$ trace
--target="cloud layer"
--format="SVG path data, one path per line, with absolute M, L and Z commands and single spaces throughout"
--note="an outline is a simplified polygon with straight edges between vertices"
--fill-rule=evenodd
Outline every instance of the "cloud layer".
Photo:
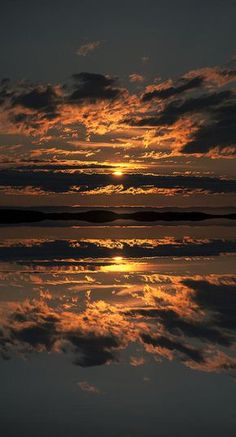
M 0 87 L 0 121 L 2 128 L 0 147 L 0 182 L 2 193 L 6 196 L 41 196 L 59 194 L 67 194 L 83 196 L 92 195 L 102 199 L 109 195 L 123 195 L 131 205 L 131 198 L 146 197 L 140 204 L 146 203 L 149 195 L 170 198 L 176 196 L 199 196 L 203 199 L 210 194 L 224 195 L 235 192 L 235 181 L 232 177 L 233 167 L 230 163 L 235 159 L 236 147 L 235 141 L 236 111 L 235 85 L 236 71 L 233 66 L 205 68 L 191 71 L 178 78 L 163 81 L 159 79 L 149 84 L 140 73 L 131 73 L 125 85 L 116 77 L 106 74 L 86 72 L 74 73 L 66 83 L 50 84 L 21 81 L 13 83 L 8 79 L 2 79 Z M 114 178 L 115 170 L 122 170 L 120 179 Z
M 62 241 L 26 240 L 22 241 L 6 240 L 1 247 L 3 269 L 0 277 L 1 285 L 8 284 L 7 293 L 1 295 L 0 351 L 5 360 L 16 354 L 27 355 L 34 353 L 48 352 L 66 354 L 75 365 L 83 367 L 99 366 L 122 361 L 123 352 L 132 366 L 142 366 L 148 360 L 176 360 L 193 369 L 209 372 L 225 372 L 232 374 L 236 369 L 234 354 L 236 327 L 235 312 L 236 298 L 235 291 L 236 279 L 234 274 L 216 273 L 206 274 L 206 258 L 221 257 L 229 270 L 230 257 L 234 256 L 235 243 L 230 241 L 167 237 L 159 240 L 76 240 Z M 188 259 L 188 273 L 174 272 L 175 268 L 183 267 Z M 94 389 L 82 381 L 81 390 L 96 393 Z M 171 273 L 160 273 L 160 269 L 167 265 L 169 258 Z M 191 273 L 191 269 L 200 265 L 205 273 Z M 134 358 L 132 344 L 139 345 Z M 177 265 L 172 261 L 178 256 Z
M 117 78 L 106 75 L 84 72 L 73 74 L 69 83 L 53 85 L 47 84 L 34 84 L 25 82 L 13 83 L 6 79 L 1 81 L 0 101 L 2 109 L 1 115 L 3 124 L 8 132 L 17 131 L 28 132 L 39 137 L 43 132 L 52 133 L 52 128 L 67 131 L 67 135 L 74 135 L 73 127 L 79 124 L 83 125 L 88 135 L 94 133 L 111 133 L 111 138 L 119 131 L 127 132 L 131 140 L 134 135 L 134 128 L 139 129 L 141 138 L 144 134 L 143 129 L 150 131 L 157 144 L 165 144 L 169 141 L 168 146 L 172 154 L 182 154 L 213 155 L 218 153 L 229 155 L 235 155 L 235 94 L 233 87 L 236 76 L 236 71 L 232 68 L 216 67 L 191 71 L 180 78 L 146 86 L 144 90 L 137 94 L 132 93 L 118 83 Z M 142 76 L 136 73 L 130 75 L 131 82 L 143 80 Z

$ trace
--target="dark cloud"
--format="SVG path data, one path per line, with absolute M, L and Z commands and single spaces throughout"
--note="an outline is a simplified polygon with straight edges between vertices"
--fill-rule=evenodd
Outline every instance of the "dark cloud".
M 3 105 L 8 112 L 8 118 L 14 126 L 18 126 L 22 129 L 34 131 L 37 136 L 42 128 L 46 130 L 50 128 L 48 121 L 53 122 L 55 118 L 55 123 L 60 122 L 63 115 L 63 109 L 72 104 L 94 103 L 104 100 L 112 101 L 121 96 L 124 91 L 117 86 L 117 79 L 105 75 L 85 72 L 72 75 L 72 83 L 66 84 L 51 85 L 39 84 L 35 85 L 27 82 L 12 83 L 7 80 L 3 80 L 0 84 L 0 105 Z M 73 123 L 73 118 L 69 120 L 69 124 Z M 19 112 L 20 108 L 23 111 Z
M 141 337 L 143 341 L 145 344 L 149 344 L 155 347 L 158 347 L 167 349 L 171 351 L 176 351 L 180 353 L 182 357 L 183 360 L 191 359 L 192 360 L 199 363 L 203 361 L 203 356 L 199 349 L 192 347 L 186 345 L 179 341 L 162 336 L 154 336 L 147 334 L 143 334 Z
M 183 335 L 186 337 L 193 337 L 197 339 L 202 341 L 206 341 L 210 343 L 217 343 L 223 346 L 230 346 L 233 342 L 230 336 L 220 330 L 218 326 L 214 327 L 214 323 L 210 323 L 206 321 L 197 322 L 190 319 L 189 320 L 181 318 L 176 312 L 168 310 L 169 312 L 163 314 L 161 319 L 165 326 L 168 331 L 176 335 Z
M 52 336 L 53 330 L 51 326 L 47 323 L 43 324 L 41 324 L 33 326 L 25 327 L 14 332 L 14 335 L 16 339 L 28 344 L 34 347 L 42 345 L 45 347 L 50 350 L 51 347 L 53 343 L 53 339 Z
M 45 113 L 49 117 L 55 115 L 57 107 L 57 103 L 58 99 L 56 92 L 52 86 L 48 86 L 42 87 L 35 88 L 28 92 L 20 94 L 12 98 L 12 106 L 16 106 L 18 105 L 31 110 Z M 19 115 L 22 117 L 22 114 Z
M 46 261 L 58 259 L 60 265 L 62 259 L 67 259 L 107 258 L 117 255 L 117 248 L 101 246 L 90 241 L 77 240 L 77 242 L 64 240 L 46 241 L 29 245 L 19 244 L 12 244 L 8 246 L 1 245 L 0 260 L 5 261 L 17 261 L 22 264 L 36 260 L 38 261 L 48 259 Z M 152 239 L 148 245 L 148 241 L 143 245 L 133 242 L 132 245 L 122 240 L 122 255 L 126 257 L 133 258 L 168 256 L 217 256 L 223 253 L 236 253 L 236 240 L 221 240 L 219 239 L 203 241 L 199 240 L 191 241 L 175 240 L 171 242 L 165 241 L 161 244 L 159 240 Z
M 114 351 L 120 347 L 120 340 L 113 335 L 105 335 L 99 334 L 96 330 L 90 329 L 88 333 L 83 331 L 82 327 L 71 330 L 63 330 L 60 324 L 60 315 L 36 302 L 34 306 L 20 307 L 16 312 L 11 314 L 9 322 L 10 323 L 8 332 L 0 332 L 0 341 L 1 351 L 6 357 L 9 345 L 17 347 L 17 343 L 25 347 L 27 352 L 46 350 L 53 351 L 55 344 L 59 342 L 61 351 L 65 353 L 72 352 L 74 356 L 73 363 L 82 367 L 88 367 L 102 365 L 116 359 Z
M 119 348 L 120 342 L 114 336 L 90 335 L 84 335 L 73 333 L 67 335 L 67 340 L 72 344 L 75 349 L 76 357 L 74 363 L 82 367 L 88 367 L 102 365 L 115 360 L 115 349 Z
M 62 170 L 73 170 L 96 169 L 110 169 L 114 171 L 116 168 L 115 166 L 111 164 L 100 163 L 78 164 L 80 165 L 74 164 L 61 163 L 57 160 L 53 161 L 52 159 L 50 164 L 46 161 L 36 160 L 30 160 L 31 164 L 27 164 L 22 166 L 17 166 L 18 170 L 22 171 L 26 170 L 28 171 L 32 170 L 36 171 L 47 170 L 55 171 Z M 24 163 L 24 160 L 20 161 Z
M 145 102 L 150 101 L 156 98 L 162 100 L 170 98 L 182 94 L 186 91 L 200 91 L 210 85 L 217 86 L 222 86 L 236 79 L 236 70 L 233 68 L 220 68 L 216 67 L 214 68 L 204 68 L 190 72 L 189 75 L 184 76 L 179 79 L 175 84 L 170 86 L 166 86 L 166 84 L 161 83 L 158 88 L 143 94 L 142 99 Z
M 74 355 L 73 363 L 77 365 L 84 367 L 99 366 L 111 361 L 115 360 L 115 351 L 120 345 L 119 340 L 112 335 L 103 335 L 92 331 L 87 334 L 81 330 L 65 331 L 61 331 L 58 323 L 60 318 L 41 314 L 39 309 L 31 313 L 30 311 L 28 316 L 19 318 L 20 312 L 19 312 L 17 317 L 13 317 L 18 321 L 17 327 L 11 329 L 11 341 L 13 345 L 16 340 L 26 344 L 35 349 L 42 347 L 49 351 L 53 349 L 55 343 L 58 341 L 66 342 L 70 347 Z M 61 348 L 63 352 L 67 352 L 67 350 L 62 344 Z
M 13 169 L 2 169 L 0 172 L 0 184 L 2 187 L 6 186 L 22 188 L 30 186 L 46 191 L 51 192 L 62 193 L 68 191 L 82 192 L 86 193 L 90 191 L 112 185 L 117 185 L 117 180 L 115 180 L 113 175 L 107 174 L 101 174 L 73 173 L 37 171 L 28 171 Z M 231 180 L 212 177 L 181 176 L 168 176 L 137 174 L 125 174 L 119 182 L 124 189 L 145 187 L 150 186 L 162 189 L 175 189 L 180 192 L 184 190 L 190 191 L 197 190 L 215 193 L 232 193 L 236 192 L 236 180 Z
M 231 333 L 222 331 L 222 326 L 218 326 L 214 318 L 212 319 L 197 321 L 190 318 L 186 319 L 180 316 L 176 311 L 172 309 L 166 309 L 162 308 L 158 309 L 142 309 L 132 310 L 126 313 L 134 317 L 140 315 L 145 318 L 155 319 L 157 323 L 161 323 L 169 333 L 178 337 L 183 336 L 186 338 L 190 337 L 200 340 L 204 342 L 213 343 L 217 343 L 223 346 L 227 347 L 234 343 L 234 339 Z
M 158 112 L 151 111 L 150 114 L 145 114 L 140 118 L 126 120 L 131 126 L 150 127 L 172 126 L 183 117 L 188 116 L 200 115 L 202 118 L 201 122 L 195 126 L 194 132 L 181 149 L 181 152 L 187 154 L 207 154 L 213 149 L 217 149 L 218 153 L 222 152 L 232 156 L 236 154 L 236 112 L 235 95 L 230 89 L 218 92 L 205 94 L 195 97 L 190 97 L 183 100 L 174 100 L 167 104 Z M 157 92 L 167 92 L 177 95 L 176 89 L 169 88 L 169 91 L 163 90 Z
M 200 113 L 204 112 L 211 113 L 213 108 L 229 100 L 234 95 L 230 90 L 226 90 L 221 92 L 203 95 L 201 96 L 187 99 L 184 101 L 175 101 L 170 103 L 160 112 L 153 116 L 146 116 L 143 118 L 136 120 L 130 120 L 130 124 L 134 126 L 153 126 L 172 125 L 180 118 L 186 115 Z
M 144 94 L 142 98 L 143 101 L 146 102 L 151 100 L 155 98 L 162 99 L 166 99 L 183 93 L 190 90 L 197 89 L 201 87 L 204 81 L 204 78 L 200 76 L 189 79 L 183 78 L 184 79 L 180 80 L 180 83 L 175 86 L 171 86 L 166 88 L 160 89 L 155 90 Z
M 223 150 L 228 147 L 232 147 L 231 153 L 232 155 L 236 154 L 236 104 L 234 101 L 233 103 L 226 105 L 215 110 L 213 114 L 214 119 L 209 123 L 199 128 L 192 138 L 182 149 L 182 153 L 188 153 L 192 154 L 196 153 L 200 153 L 204 154 L 217 147 L 219 150 Z
M 10 80 L 7 78 L 3 78 L 0 82 L 0 105 L 4 104 L 6 100 L 10 98 L 12 95 L 12 93 L 9 88 Z
M 80 72 L 82 73 L 74 74 L 72 77 L 74 81 L 72 93 L 68 96 L 68 102 L 73 103 L 80 103 L 84 100 L 94 102 L 98 100 L 112 100 L 120 96 L 121 92 L 120 88 L 114 86 L 116 83 L 116 79 L 101 74 L 97 74 L 85 72 Z
M 206 309 L 214 314 L 215 324 L 221 328 L 236 330 L 236 281 L 230 284 L 226 284 L 222 283 L 218 284 L 211 283 L 207 281 L 201 280 L 193 280 L 189 279 L 184 281 L 184 284 L 194 290 L 193 299 L 200 307 Z
M 25 312 L 19 309 L 11 315 L 10 338 L 10 343 L 14 344 L 16 340 L 20 342 L 25 343 L 34 348 L 37 348 L 41 346 L 50 351 L 52 347 L 55 340 L 56 324 L 59 319 L 55 314 L 49 314 L 41 312 L 37 307 L 28 312 Z M 14 322 L 18 323 L 15 328 L 13 328 Z

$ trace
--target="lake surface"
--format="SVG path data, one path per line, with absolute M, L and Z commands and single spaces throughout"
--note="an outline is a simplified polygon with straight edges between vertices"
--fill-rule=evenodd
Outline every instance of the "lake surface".
M 0 228 L 0 369 L 1 379 L 0 402 L 0 418 L 3 437 L 23 436 L 95 436 L 99 435 L 110 436 L 161 437 L 178 436 L 234 436 L 236 427 L 235 343 L 236 275 L 236 239 L 235 226 L 224 226 L 217 223 L 211 225 L 127 226 L 116 224 L 112 226 L 18 226 Z

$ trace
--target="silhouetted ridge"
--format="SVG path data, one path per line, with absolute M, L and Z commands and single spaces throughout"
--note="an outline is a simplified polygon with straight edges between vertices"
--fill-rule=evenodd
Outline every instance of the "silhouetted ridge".
M 141 212 L 137 212 L 130 214 L 123 215 L 122 218 L 133 219 L 131 220 L 140 221 L 184 221 L 190 221 L 198 221 L 205 220 L 211 218 L 219 217 L 217 214 L 217 216 L 209 214 L 198 212 L 167 212 L 147 211 L 139 211 Z
M 84 212 L 66 213 L 45 213 L 45 219 L 50 220 L 75 220 L 93 222 L 101 223 L 104 222 L 108 222 L 116 220 L 119 218 L 119 215 L 111 211 L 99 210 L 92 210 Z
M 4 210 L 0 210 L 0 223 L 7 223 L 12 224 L 28 222 L 38 222 L 44 220 L 45 220 L 45 215 L 43 212 L 30 210 L 6 209 L 2 209 Z
M 229 214 L 206 214 L 208 213 L 194 211 L 190 212 L 176 212 L 140 211 L 132 213 L 125 213 L 121 214 L 106 210 L 90 210 L 83 212 L 62 212 L 48 213 L 31 210 L 9 209 L 2 209 L 0 212 L 0 224 L 9 224 L 26 223 L 39 222 L 47 220 L 54 221 L 84 221 L 94 223 L 101 223 L 110 222 L 121 219 L 142 222 L 167 221 L 199 221 L 217 218 L 235 220 L 236 218 L 236 214 L 233 213 Z

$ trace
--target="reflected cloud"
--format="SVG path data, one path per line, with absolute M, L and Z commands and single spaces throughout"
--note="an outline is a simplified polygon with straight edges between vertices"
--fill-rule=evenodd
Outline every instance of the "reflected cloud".
M 167 237 L 156 239 L 102 239 L 58 240 L 41 239 L 11 240 L 3 240 L 0 244 L 1 249 L 0 260 L 6 262 L 11 262 L 16 261 L 22 264 L 26 264 L 30 262 L 62 262 L 81 263 L 85 261 L 92 262 L 95 260 L 102 262 L 105 260 L 110 264 L 118 264 L 123 265 L 136 260 L 143 261 L 147 258 L 162 257 L 193 257 L 200 256 L 210 257 L 224 255 L 232 255 L 236 253 L 236 240 L 230 239 L 207 239 L 193 238 L 189 236 L 183 238 Z
M 6 240 L 1 243 L 2 259 L 0 283 L 0 309 L 1 315 L 0 338 L 0 346 L 2 357 L 8 359 L 15 355 L 29 356 L 34 353 L 46 352 L 60 355 L 65 353 L 76 366 L 86 367 L 118 364 L 124 360 L 132 366 L 143 366 L 147 360 L 177 360 L 186 366 L 199 371 L 232 373 L 236 368 L 234 353 L 236 338 L 236 322 L 235 318 L 236 298 L 236 276 L 232 274 L 212 274 L 209 263 L 207 273 L 205 263 L 200 264 L 203 273 L 193 274 L 187 273 L 186 269 L 181 273 L 170 258 L 175 254 L 179 263 L 183 266 L 186 255 L 192 256 L 192 265 L 199 265 L 199 257 L 208 252 L 223 259 L 233 252 L 234 242 L 225 240 L 194 239 L 187 237 L 181 240 L 167 237 L 162 239 L 104 240 L 30 240 L 22 241 Z M 168 258 L 171 263 L 172 271 L 167 274 L 160 272 L 160 263 L 154 263 L 155 256 Z M 61 261 L 66 264 L 67 270 L 53 270 L 52 265 L 59 265 Z M 83 382 L 81 389 L 90 392 L 90 385 Z M 33 272 L 22 267 L 28 264 L 35 266 Z M 78 266 L 74 265 L 75 259 L 70 257 L 77 251 Z M 45 269 L 36 268 L 45 263 L 50 267 Z M 91 264 L 89 273 L 85 269 L 86 264 Z M 109 258 L 103 258 L 105 250 L 105 255 L 110 254 Z M 90 258 L 83 262 L 89 252 Z M 7 261 L 11 269 L 6 269 Z M 136 348 L 135 354 L 133 348 L 134 344 Z
M 78 382 L 78 385 L 81 390 L 88 393 L 93 394 L 98 394 L 100 393 L 99 389 L 95 386 L 91 384 L 86 381 L 80 381 L 82 382 Z

